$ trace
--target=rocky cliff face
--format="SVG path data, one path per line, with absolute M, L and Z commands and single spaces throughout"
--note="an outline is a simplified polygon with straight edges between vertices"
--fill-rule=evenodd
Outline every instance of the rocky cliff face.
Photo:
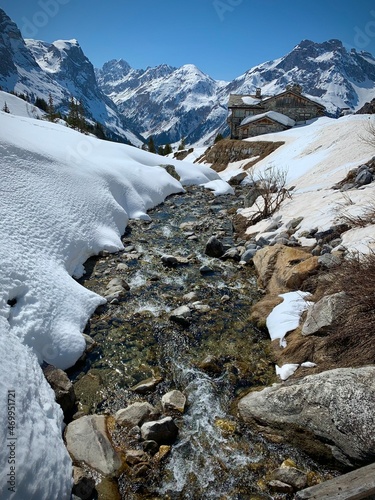
M 52 79 L 44 73 L 35 60 L 32 54 L 26 45 L 16 24 L 0 9 L 0 85 L 2 89 L 8 91 L 15 90 L 22 93 L 29 92 L 43 98 L 43 92 L 51 93 L 55 96 L 61 98 L 62 94 L 61 89 L 54 88 L 54 83 Z
M 28 94 L 33 101 L 37 96 L 47 100 L 50 93 L 53 98 L 55 107 L 64 114 L 68 112 L 68 105 L 71 95 L 82 102 L 88 117 L 103 124 L 109 134 L 129 141 L 135 144 L 142 144 L 141 140 L 132 133 L 127 126 L 125 117 L 119 113 L 114 103 L 102 92 L 97 83 L 93 66 L 84 53 L 76 40 L 64 41 L 57 41 L 51 44 L 42 41 L 24 40 L 15 23 L 0 9 L 0 85 L 4 90 Z

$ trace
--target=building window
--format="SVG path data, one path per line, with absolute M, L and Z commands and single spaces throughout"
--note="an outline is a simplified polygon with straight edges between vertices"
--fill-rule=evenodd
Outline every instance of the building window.
M 245 110 L 241 109 L 235 109 L 234 112 L 234 116 L 240 118 L 245 117 Z

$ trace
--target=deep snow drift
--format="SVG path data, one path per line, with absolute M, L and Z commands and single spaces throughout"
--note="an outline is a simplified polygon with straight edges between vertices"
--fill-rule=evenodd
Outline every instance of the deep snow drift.
M 147 210 L 163 201 L 169 194 L 183 192 L 182 184 L 201 184 L 217 193 L 231 192 L 231 188 L 209 167 L 176 161 L 148 153 L 129 146 L 107 142 L 83 135 L 63 126 L 27 117 L 34 113 L 23 100 L 2 92 L 0 98 L 7 100 L 9 108 L 20 116 L 0 112 L 0 166 L 1 170 L 0 201 L 0 320 L 2 375 L 0 380 L 1 416 L 0 493 L 0 498 L 68 499 L 71 491 L 71 462 L 61 438 L 62 414 L 54 399 L 54 394 L 45 380 L 38 363 L 45 361 L 63 369 L 73 365 L 82 353 L 85 343 L 81 333 L 90 315 L 104 299 L 80 286 L 71 276 L 82 276 L 85 259 L 103 250 L 114 251 L 122 248 L 121 238 L 129 218 L 148 218 Z M 7 394 L 14 389 L 16 397 L 15 414 L 15 429 L 7 428 Z M 181 179 L 177 181 L 161 167 L 162 163 L 173 164 Z M 16 473 L 16 494 L 8 490 L 9 473 Z M 6 445 L 15 441 L 15 472 L 10 454 Z

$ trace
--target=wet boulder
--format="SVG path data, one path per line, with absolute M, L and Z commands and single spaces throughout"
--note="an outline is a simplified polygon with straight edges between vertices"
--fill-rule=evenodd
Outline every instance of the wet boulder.
M 232 247 L 225 251 L 226 252 L 222 255 L 221 259 L 225 261 L 226 260 L 230 259 L 238 262 L 239 260 L 240 262 L 240 254 L 237 248 L 236 247 Z
M 84 500 L 88 500 L 92 498 L 95 492 L 95 480 L 91 477 L 88 476 L 82 468 L 74 466 L 73 469 L 73 487 L 72 491 L 73 495 L 74 495 L 80 499 Z
M 79 463 L 82 462 L 108 476 L 116 475 L 122 464 L 120 455 L 114 449 L 107 433 L 106 417 L 102 415 L 85 416 L 71 422 L 66 428 L 65 437 L 67 448 L 74 461 Z
M 171 411 L 177 411 L 181 413 L 184 413 L 186 402 L 186 398 L 184 394 L 180 391 L 176 390 L 172 390 L 162 396 L 162 404 L 164 412 Z
M 183 326 L 187 326 L 190 324 L 191 310 L 188 306 L 184 305 L 183 305 L 172 311 L 170 315 L 170 320 L 175 322 Z
M 149 440 L 156 441 L 160 445 L 164 444 L 167 445 L 173 443 L 177 437 L 178 433 L 178 428 L 175 423 L 172 417 L 166 417 L 160 420 L 148 422 L 142 425 L 141 430 L 141 435 L 144 440 L 149 441 Z
M 76 397 L 73 384 L 72 383 L 64 371 L 55 367 L 49 364 L 44 370 L 44 374 L 47 380 L 55 393 L 56 402 L 60 405 L 62 409 L 65 416 L 71 415 L 74 410 L 76 401 Z
M 118 410 L 115 415 L 116 423 L 122 426 L 126 426 L 130 427 L 142 425 L 146 420 L 151 420 L 155 418 L 158 413 L 156 409 L 150 404 L 146 402 L 135 402 L 126 408 Z
M 225 253 L 225 249 L 223 244 L 217 237 L 213 236 L 211 236 L 207 242 L 206 245 L 205 250 L 205 254 L 211 257 L 218 258 L 222 257 Z
M 137 384 L 131 387 L 130 390 L 139 394 L 146 394 L 146 393 L 154 391 L 156 387 L 162 380 L 162 378 L 158 377 L 150 377 L 150 378 L 143 380 Z
M 273 480 L 280 481 L 289 485 L 293 488 L 294 491 L 298 491 L 301 490 L 307 486 L 307 474 L 295 467 L 280 465 L 282 466 L 276 469 L 271 472 L 271 479 Z

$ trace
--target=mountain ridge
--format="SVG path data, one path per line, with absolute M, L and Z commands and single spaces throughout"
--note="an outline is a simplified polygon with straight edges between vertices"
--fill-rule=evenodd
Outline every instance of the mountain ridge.
M 214 80 L 193 65 L 185 65 L 180 68 L 169 67 L 168 73 L 148 80 L 149 89 L 146 96 L 142 81 L 136 79 L 142 70 L 134 70 L 125 61 L 127 72 L 122 74 L 117 73 L 117 81 L 111 80 L 107 77 L 105 86 L 103 82 L 106 71 L 111 70 L 111 65 L 118 65 L 119 61 L 113 60 L 105 64 L 102 69 L 96 69 L 99 86 L 117 105 L 120 110 L 130 121 L 133 127 L 146 137 L 152 135 L 157 143 L 175 142 L 184 135 L 188 143 L 210 144 L 218 132 L 226 134 L 228 129 L 226 125 L 227 105 L 230 93 L 254 94 L 256 88 L 260 87 L 264 95 L 273 95 L 283 91 L 288 83 L 297 83 L 301 85 L 305 95 L 325 106 L 330 116 L 338 116 L 343 109 L 356 111 L 375 96 L 375 58 L 369 53 L 364 51 L 358 52 L 354 49 L 348 51 L 340 40 L 333 39 L 320 43 L 305 39 L 298 44 L 285 56 L 255 66 L 230 82 Z M 201 75 L 200 85 L 194 82 L 194 77 L 197 73 Z M 157 72 L 158 67 L 146 69 L 150 75 Z M 169 88 L 169 96 L 165 94 L 165 88 Z M 170 109 L 175 102 L 172 116 Z M 185 71 L 185 79 L 180 77 Z
M 71 94 L 83 103 L 85 108 L 93 119 L 102 123 L 114 136 L 123 138 L 137 146 L 141 146 L 151 135 L 157 145 L 180 143 L 182 136 L 186 144 L 204 146 L 211 144 L 218 133 L 227 134 L 227 106 L 230 94 L 254 94 L 256 88 L 261 88 L 262 95 L 274 95 L 283 91 L 288 84 L 297 83 L 302 86 L 303 94 L 325 106 L 330 116 L 338 116 L 343 109 L 355 112 L 375 97 L 375 57 L 370 53 L 353 49 L 348 51 L 340 40 L 334 39 L 319 43 L 304 39 L 285 56 L 254 66 L 230 82 L 213 79 L 193 64 L 186 64 L 178 68 L 165 64 L 144 69 L 134 69 L 123 59 L 111 59 L 100 68 L 94 68 L 76 40 L 58 40 L 52 43 L 28 39 L 24 40 L 16 24 L 0 8 L 0 86 L 5 90 L 31 94 L 46 99 L 51 94 L 57 109 L 67 114 Z

